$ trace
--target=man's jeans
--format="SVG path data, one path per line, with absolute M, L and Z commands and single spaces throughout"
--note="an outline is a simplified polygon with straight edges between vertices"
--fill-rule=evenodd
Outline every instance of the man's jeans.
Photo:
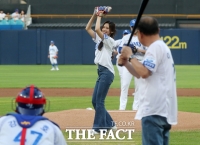
M 93 106 L 95 110 L 95 114 L 94 118 L 93 129 L 98 132 L 99 132 L 99 129 L 109 129 L 114 126 L 113 121 L 113 120 L 110 115 L 105 108 L 104 102 L 110 86 L 113 81 L 114 77 L 113 73 L 109 71 L 106 67 L 99 65 L 98 66 L 98 76 L 99 76 L 96 82 L 96 83 L 93 94 L 92 101 Z
M 168 123 L 166 118 L 161 116 L 156 115 L 152 115 L 152 116 L 143 117 L 142 120 L 142 145 L 168 145 L 169 143 L 169 130 L 171 129 L 171 125 L 169 124 Z

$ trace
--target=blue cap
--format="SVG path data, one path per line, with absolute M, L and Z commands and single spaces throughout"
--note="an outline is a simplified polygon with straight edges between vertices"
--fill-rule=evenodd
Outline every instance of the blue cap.
M 19 10 L 17 9 L 15 9 L 15 12 L 19 12 Z
M 130 21 L 130 26 L 133 27 L 135 25 L 136 19 L 134 19 Z
M 54 41 L 49 42 L 53 44 L 54 44 Z
M 123 36 L 125 34 L 130 34 L 130 31 L 128 30 L 124 30 L 123 32 Z

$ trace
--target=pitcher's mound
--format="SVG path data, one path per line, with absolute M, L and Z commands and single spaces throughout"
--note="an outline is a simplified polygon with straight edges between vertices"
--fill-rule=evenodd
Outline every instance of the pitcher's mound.
M 68 110 L 55 112 L 45 113 L 45 115 L 43 115 L 58 124 L 62 130 L 69 129 L 91 129 L 92 127 L 94 116 L 94 110 L 80 109 L 74 109 L 72 110 Z M 141 122 L 138 120 L 134 120 L 134 117 L 136 112 L 134 111 L 128 111 L 110 110 L 112 111 L 108 111 L 117 125 L 118 129 L 135 129 L 135 131 L 140 131 L 141 129 Z M 178 112 L 178 124 L 172 127 L 172 130 L 177 130 L 181 131 L 186 130 L 195 130 L 200 129 L 200 122 L 199 124 L 200 113 L 179 112 Z

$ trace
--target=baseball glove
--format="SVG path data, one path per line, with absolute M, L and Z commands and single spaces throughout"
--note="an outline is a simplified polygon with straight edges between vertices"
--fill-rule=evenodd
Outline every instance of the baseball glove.
M 137 48 L 132 44 L 128 45 L 130 46 L 133 54 L 137 53 Z
M 95 8 L 96 12 L 96 15 L 102 17 L 109 13 L 111 11 L 112 7 L 108 6 L 100 6 Z
M 137 49 L 133 44 L 129 44 L 129 48 L 130 46 L 133 54 L 137 53 Z M 127 44 L 124 44 L 124 46 L 127 46 Z
M 57 55 L 52 57 L 55 59 L 59 58 L 58 57 Z

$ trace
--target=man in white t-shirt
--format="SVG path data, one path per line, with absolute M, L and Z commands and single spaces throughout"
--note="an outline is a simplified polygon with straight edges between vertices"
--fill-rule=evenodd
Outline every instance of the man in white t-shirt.
M 124 65 L 129 71 L 132 74 L 138 78 L 142 77 L 145 80 L 141 86 L 143 90 L 140 97 L 140 104 L 137 112 L 135 118 L 141 120 L 142 126 L 142 139 L 143 145 L 169 145 L 169 130 L 171 129 L 171 125 L 177 124 L 177 104 L 176 81 L 176 73 L 172 56 L 171 52 L 168 46 L 160 39 L 158 23 L 156 19 L 152 17 L 142 17 L 137 27 L 138 31 L 138 39 L 143 45 L 148 47 L 143 60 L 141 64 L 137 59 L 135 55 L 133 55 L 132 50 L 128 46 L 123 47 L 119 62 L 119 64 Z
M 58 54 L 58 48 L 54 45 L 54 41 L 51 41 L 50 44 L 49 49 L 49 53 L 48 57 L 50 58 L 50 61 L 52 65 L 52 70 L 51 68 L 52 72 L 54 70 L 59 70 L 57 62 Z
M 15 100 L 16 105 L 15 112 L 17 113 L 10 113 L 4 116 L 0 117 L 0 145 L 67 145 L 66 141 L 58 125 L 47 118 L 42 116 L 45 113 L 46 99 L 43 94 L 38 88 L 33 85 L 32 85 L 23 89 L 18 95 Z
M 6 14 L 2 11 L 0 11 L 0 20 L 3 20 L 5 18 Z

